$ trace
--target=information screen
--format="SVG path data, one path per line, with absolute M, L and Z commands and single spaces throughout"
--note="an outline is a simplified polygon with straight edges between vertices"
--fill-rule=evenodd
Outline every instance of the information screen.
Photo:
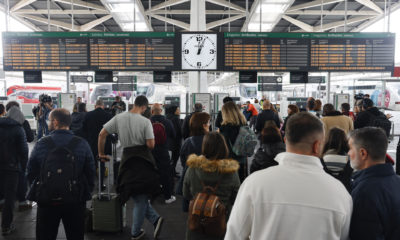
M 89 43 L 90 45 L 90 67 L 94 70 L 173 70 L 175 66 L 174 50 L 175 46 L 175 33 L 163 32 L 131 32 L 127 33 L 90 33 Z
M 282 71 L 294 71 L 307 70 L 309 59 L 309 34 L 293 33 L 295 34 L 287 33 L 224 33 L 225 71 L 253 70 L 256 71 L 273 71 L 277 70 Z
M 391 33 L 312 33 L 310 41 L 311 59 L 310 67 L 309 71 L 393 71 L 394 65 L 395 39 L 395 35 Z
M 4 71 L 11 71 L 37 70 L 52 71 L 83 70 L 88 70 L 88 49 L 87 38 L 82 37 L 81 33 L 46 32 L 41 33 L 39 32 L 26 33 L 10 32 L 5 32 L 3 35 L 3 39 Z

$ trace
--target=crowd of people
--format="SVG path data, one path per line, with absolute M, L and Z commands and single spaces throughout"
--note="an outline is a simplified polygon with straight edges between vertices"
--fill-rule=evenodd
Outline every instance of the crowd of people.
M 343 103 L 339 112 L 329 103 L 322 105 L 322 101 L 308 98 L 306 110 L 290 104 L 287 110 L 288 115 L 284 120 L 269 100 L 264 98 L 239 107 L 230 97 L 223 98 L 223 107 L 212 125 L 212 116 L 204 111 L 200 103 L 195 104 L 192 112 L 181 121 L 179 106 L 168 106 L 165 110 L 159 103 L 150 104 L 145 96 L 137 96 L 130 111 L 118 97 L 110 113 L 104 110 L 104 102 L 98 100 L 93 111 L 87 112 L 85 103 L 78 99 L 72 114 L 66 109 L 56 107 L 50 102 L 43 104 L 38 111 L 42 134 L 28 157 L 28 143 L 34 140 L 29 124 L 25 119 L 17 102 L 9 102 L 6 106 L 0 105 L 0 140 L 1 144 L 0 179 L 0 197 L 3 201 L 2 210 L 2 235 L 9 235 L 14 231 L 13 212 L 15 202 L 25 203 L 29 200 L 38 203 L 36 230 L 37 239 L 56 239 L 61 220 L 68 240 L 84 240 L 86 201 L 91 200 L 94 193 L 97 169 L 99 189 L 105 189 L 105 163 L 111 161 L 112 145 L 118 140 L 123 151 L 116 175 L 116 188 L 121 204 L 133 200 L 131 240 L 142 239 L 146 234 L 142 226 L 146 218 L 154 227 L 153 236 L 156 240 L 162 229 L 164 218 L 152 207 L 151 200 L 160 196 L 167 205 L 177 201 L 176 195 L 182 195 L 182 211 L 187 212 L 186 239 L 221 239 L 234 240 L 256 239 L 352 239 L 356 240 L 377 239 L 400 239 L 400 178 L 396 173 L 387 151 L 391 116 L 381 113 L 369 98 L 358 99 L 352 113 L 349 104 Z M 243 139 L 250 149 L 253 135 L 259 139 L 258 149 L 251 149 L 251 158 L 240 149 Z M 183 170 L 179 173 L 175 170 L 179 161 Z

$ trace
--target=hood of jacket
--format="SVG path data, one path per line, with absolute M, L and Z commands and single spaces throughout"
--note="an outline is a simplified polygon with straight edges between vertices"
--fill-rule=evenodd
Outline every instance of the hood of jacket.
M 157 121 L 161 122 L 166 120 L 166 117 L 162 115 L 154 115 L 152 116 L 151 116 L 150 120 L 153 121 Z
M 379 115 L 383 114 L 377 107 L 373 107 L 366 110 L 367 111 L 375 116 L 379 116 Z
M 23 114 L 19 108 L 15 106 L 12 106 L 8 111 L 6 115 L 6 117 L 10 118 L 14 120 L 20 124 L 22 125 L 24 123 L 25 119 L 24 115 Z
M 188 167 L 202 170 L 202 171 L 210 173 L 216 172 L 224 174 L 227 174 L 236 172 L 239 168 L 239 164 L 236 160 L 232 159 L 210 160 L 206 158 L 206 157 L 202 155 L 198 156 L 194 154 L 193 154 L 191 155 L 190 155 L 186 163 Z
M 276 155 L 282 152 L 285 152 L 286 150 L 286 145 L 282 142 L 277 142 L 275 143 L 270 143 L 262 144 L 261 147 L 264 151 L 265 152 L 270 155 Z
M 0 118 L 0 127 L 6 127 L 21 126 L 21 124 L 13 119 L 9 118 L 10 117 L 6 117 L 4 118 Z

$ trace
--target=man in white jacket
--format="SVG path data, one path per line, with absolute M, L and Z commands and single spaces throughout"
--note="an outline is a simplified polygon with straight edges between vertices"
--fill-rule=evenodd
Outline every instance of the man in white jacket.
M 293 115 L 288 121 L 286 129 L 286 135 L 285 139 L 287 152 L 279 154 L 275 159 L 280 165 L 256 172 L 246 179 L 240 188 L 228 222 L 228 227 L 225 240 L 322 240 L 337 240 L 348 239 L 350 221 L 352 210 L 352 199 L 343 185 L 336 179 L 324 172 L 322 165 L 319 158 L 322 151 L 324 135 L 324 130 L 322 122 L 311 114 L 306 112 Z

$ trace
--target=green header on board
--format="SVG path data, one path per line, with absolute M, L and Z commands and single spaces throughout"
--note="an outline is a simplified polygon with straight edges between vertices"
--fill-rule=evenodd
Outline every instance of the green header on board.
M 136 37 L 140 38 L 153 37 L 159 37 L 163 38 L 170 37 L 175 37 L 175 32 L 3 32 L 3 37 Z
M 379 33 L 281 33 L 259 32 L 235 32 L 237 33 L 231 32 L 233 33 L 224 33 L 224 38 L 388 38 L 395 37 L 395 33 L 389 33 L 385 32 Z

